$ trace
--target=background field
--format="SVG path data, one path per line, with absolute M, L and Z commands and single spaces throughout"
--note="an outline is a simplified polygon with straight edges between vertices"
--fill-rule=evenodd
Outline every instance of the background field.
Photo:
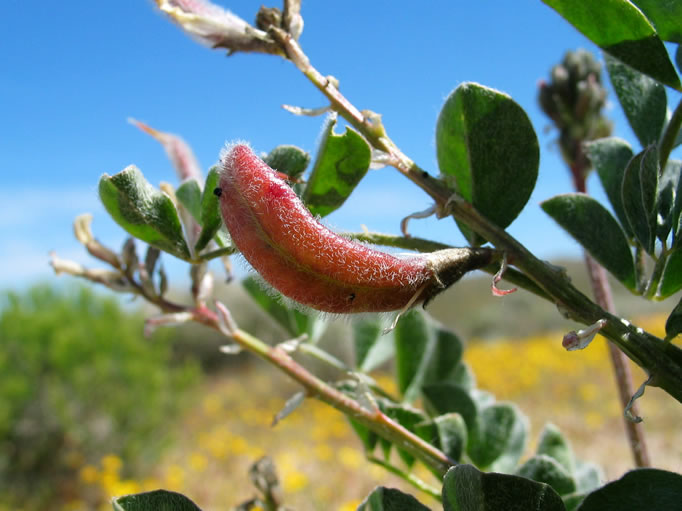
M 129 303 L 112 320 L 128 324 L 114 328 L 128 336 L 128 343 L 104 341 L 106 334 L 91 335 L 85 343 L 92 348 L 73 359 L 71 372 L 94 365 L 109 373 L 96 354 L 116 361 L 113 381 L 100 378 L 96 404 L 74 391 L 71 407 L 91 407 L 87 424 L 112 416 L 107 403 L 116 403 L 123 418 L 119 428 L 96 444 L 80 441 L 92 431 L 67 420 L 62 442 L 50 445 L 59 461 L 37 473 L 26 468 L 24 485 L 6 485 L 0 493 L 0 509 L 43 509 L 48 501 L 51 509 L 77 510 L 108 509 L 110 496 L 163 487 L 184 492 L 206 510 L 227 509 L 256 494 L 247 476 L 250 465 L 264 454 L 272 457 L 277 466 L 288 505 L 295 509 L 353 509 L 376 484 L 385 484 L 416 493 L 401 480 L 366 461 L 362 446 L 341 414 L 310 399 L 274 428 L 271 420 L 298 388 L 272 369 L 248 356 L 228 357 L 217 352 L 222 341 L 201 326 L 160 330 L 161 341 L 141 338 L 141 315 L 130 313 Z M 553 308 L 522 292 L 500 299 L 490 297 L 488 277 L 466 279 L 432 305 L 432 314 L 458 331 L 466 342 L 465 360 L 472 366 L 480 388 L 493 392 L 499 400 L 514 400 L 531 420 L 531 441 L 526 450 L 529 455 L 545 422 L 552 422 L 568 435 L 579 458 L 600 463 L 607 479 L 617 478 L 631 466 L 604 340 L 599 337 L 586 351 L 567 353 L 561 347 L 562 334 L 576 325 L 563 321 Z M 649 388 L 641 402 L 653 463 L 658 467 L 682 472 L 682 449 L 675 438 L 682 416 L 680 405 L 663 393 Z M 283 341 L 284 335 L 246 296 L 238 284 L 219 291 L 244 328 L 271 342 Z M 616 288 L 618 306 L 626 315 L 636 313 L 637 323 L 655 333 L 662 333 L 667 304 L 644 304 Z M 348 321 L 334 321 L 322 341 L 339 357 L 349 357 L 351 344 Z M 65 311 L 101 300 L 86 292 L 87 300 L 76 291 L 55 294 L 63 298 Z M 151 368 L 135 387 L 130 368 L 143 356 Z M 97 306 L 89 305 L 94 323 L 111 324 L 113 312 L 97 315 Z M 390 365 L 375 375 L 385 387 L 392 388 Z M 59 338 L 75 334 L 69 329 L 38 341 L 47 348 Z M 134 422 L 153 413 L 156 420 L 140 430 Z M 437 484 L 428 471 L 417 465 L 415 472 L 427 482 Z M 0 344 L 2 359 L 11 359 L 11 341 Z M 570 263 L 570 272 L 581 286 L 581 265 Z M 4 431 L 3 461 L 7 462 L 7 443 L 17 439 Z M 346 376 L 319 368 L 323 376 L 333 381 Z M 56 385 L 72 381 L 70 375 L 57 376 Z M 635 384 L 642 382 L 644 375 L 635 367 Z M 37 438 L 49 438 L 50 430 L 36 432 Z M 138 446 L 150 439 L 154 448 L 142 449 Z M 29 487 L 39 487 L 42 491 L 26 496 Z M 5 321 L 0 334 L 8 340 Z M 423 502 L 433 504 L 426 495 L 418 495 Z M 123 352 L 120 345 L 139 346 Z M 150 358 L 158 350 L 165 355 Z

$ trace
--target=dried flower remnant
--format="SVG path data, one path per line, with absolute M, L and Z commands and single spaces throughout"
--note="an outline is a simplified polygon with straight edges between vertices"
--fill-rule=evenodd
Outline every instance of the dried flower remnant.
M 129 122 L 154 138 L 162 145 L 177 172 L 180 181 L 184 181 L 192 178 L 196 179 L 200 186 L 203 182 L 202 173 L 197 160 L 192 150 L 189 146 L 180 136 L 174 134 L 159 131 L 133 118 L 128 118 Z
M 274 54 L 282 53 L 280 48 L 268 37 L 267 33 L 252 26 L 238 16 L 227 10 L 206 0 L 155 0 L 160 10 L 166 14 L 189 35 L 199 42 L 212 48 L 222 47 L 228 49 L 230 53 L 238 51 L 267 53 Z
M 420 303 L 426 303 L 438 293 L 461 278 L 467 272 L 489 264 L 495 256 L 495 251 L 485 248 L 457 248 L 404 258 L 399 258 L 339 236 L 317 221 L 290 187 L 245 144 L 237 144 L 225 151 L 221 158 L 222 176 L 215 194 L 219 194 L 222 217 L 234 243 L 246 259 L 266 281 L 285 296 L 319 311 L 337 313 L 384 312 L 407 309 Z

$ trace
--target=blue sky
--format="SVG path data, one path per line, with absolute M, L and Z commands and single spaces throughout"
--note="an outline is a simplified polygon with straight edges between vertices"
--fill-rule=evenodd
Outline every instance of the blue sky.
M 280 108 L 282 103 L 311 107 L 323 106 L 323 98 L 290 63 L 273 56 L 240 54 L 230 57 L 197 44 L 158 13 L 152 1 L 120 0 L 116 2 L 19 0 L 4 0 L 0 28 L 0 116 L 0 174 L 0 287 L 16 287 L 49 276 L 48 252 L 55 249 L 60 256 L 97 267 L 72 236 L 72 219 L 82 212 L 94 213 L 93 231 L 101 241 L 118 248 L 126 237 L 100 206 L 95 187 L 101 173 L 113 174 L 134 162 L 152 183 L 176 182 L 174 173 L 159 144 L 125 121 L 133 116 L 160 130 L 179 134 L 192 146 L 204 170 L 214 163 L 225 141 L 247 139 L 257 151 L 267 151 L 280 143 L 294 144 L 314 153 L 322 119 L 293 116 Z M 539 137 L 541 149 L 540 176 L 531 200 L 509 231 L 540 256 L 547 259 L 580 255 L 580 248 L 545 216 L 538 205 L 541 200 L 570 190 L 571 183 L 552 141 L 556 134 L 544 131 L 548 123 L 536 103 L 536 85 L 567 50 L 580 48 L 597 49 L 540 0 L 455 2 L 309 1 L 303 3 L 305 27 L 300 43 L 320 72 L 338 77 L 342 91 L 357 107 L 382 113 L 389 134 L 404 152 L 435 175 L 434 125 L 442 102 L 451 90 L 464 81 L 474 81 L 507 92 L 527 111 Z M 427 196 L 395 171 L 388 168 L 371 172 L 342 209 L 331 215 L 327 223 L 340 230 L 359 230 L 363 224 L 373 231 L 398 233 L 400 218 L 431 205 Z M 452 221 L 413 220 L 412 234 L 463 246 L 464 242 Z M 218 2 L 250 22 L 262 1 L 224 0 Z M 617 134 L 638 146 L 610 94 Z M 593 194 L 603 196 L 596 180 L 589 181 Z

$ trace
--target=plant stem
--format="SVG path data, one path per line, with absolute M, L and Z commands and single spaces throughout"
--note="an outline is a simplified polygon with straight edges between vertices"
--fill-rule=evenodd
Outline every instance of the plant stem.
M 621 408 L 625 409 L 634 393 L 634 388 L 632 382 L 632 376 L 628 360 L 620 349 L 613 342 L 608 342 L 608 348 L 620 401 Z M 613 313 L 615 309 L 611 289 L 604 268 L 595 261 L 586 251 L 584 257 L 596 301 L 606 310 Z M 647 467 L 651 465 L 642 423 L 636 423 L 623 416 L 623 420 L 627 437 L 636 467 Z M 631 412 L 634 416 L 639 416 L 637 403 L 632 403 Z
M 625 354 L 612 342 L 608 342 L 608 349 L 621 406 L 622 410 L 626 409 L 634 393 L 631 370 Z M 584 258 L 595 300 L 605 311 L 615 314 L 616 309 L 606 271 L 588 252 L 584 251 Z M 624 424 L 626 435 L 636 467 L 650 467 L 650 461 L 642 423 L 631 421 L 624 414 L 622 418 Z M 587 193 L 585 177 L 587 173 L 583 162 L 588 161 L 583 153 L 583 144 L 578 142 L 574 163 L 571 167 L 571 172 L 574 178 L 575 187 L 578 192 Z M 638 404 L 633 402 L 630 410 L 632 415 L 638 416 Z
M 315 376 L 294 360 L 280 347 L 271 347 L 259 339 L 240 329 L 230 331 L 221 326 L 217 316 L 208 309 L 203 309 L 203 316 L 195 318 L 200 322 L 217 330 L 243 348 L 257 355 L 278 368 L 305 388 L 308 395 L 325 402 L 392 443 L 397 445 L 442 475 L 456 463 L 442 452 L 385 415 L 378 409 L 371 410 L 362 406 L 356 401 Z
M 509 262 L 517 267 L 541 289 L 567 317 L 589 326 L 602 318 L 608 320 L 600 333 L 619 346 L 624 353 L 653 376 L 651 384 L 662 388 L 682 403 L 682 350 L 605 311 L 572 285 L 567 277 L 555 268 L 538 259 L 513 237 L 481 215 L 472 205 L 457 194 L 453 194 L 441 181 L 432 177 L 401 152 L 388 136 L 382 126 L 378 126 L 343 96 L 333 82 L 315 69 L 295 39 L 281 29 L 272 26 L 269 33 L 282 47 L 286 55 L 296 66 L 329 100 L 333 108 L 368 140 L 373 147 L 387 153 L 394 167 L 433 198 L 436 204 L 439 217 L 452 214 L 494 245 L 507 253 Z
M 423 481 L 419 478 L 412 474 L 404 471 L 380 459 L 373 456 L 367 456 L 366 459 L 370 462 L 379 466 L 401 478 L 419 490 L 442 502 L 442 496 L 440 491 Z

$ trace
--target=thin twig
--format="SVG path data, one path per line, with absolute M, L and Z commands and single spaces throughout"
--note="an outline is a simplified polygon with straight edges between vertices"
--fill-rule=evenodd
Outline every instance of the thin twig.
M 366 459 L 370 462 L 379 466 L 401 478 L 419 490 L 442 502 L 442 495 L 440 491 L 422 480 L 413 474 L 404 471 L 385 461 L 373 456 L 366 456 Z

